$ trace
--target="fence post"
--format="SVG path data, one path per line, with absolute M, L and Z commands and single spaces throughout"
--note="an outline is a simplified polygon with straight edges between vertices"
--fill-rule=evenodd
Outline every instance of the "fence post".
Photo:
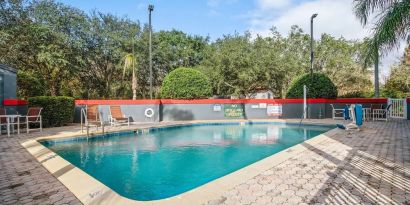
M 407 107 L 406 105 L 407 113 L 407 119 L 410 120 L 410 97 L 408 98 L 407 98 L 406 102 L 407 100 Z
M 307 89 L 305 84 L 303 87 L 303 118 L 306 119 L 307 117 L 307 111 L 306 113 L 307 109 Z

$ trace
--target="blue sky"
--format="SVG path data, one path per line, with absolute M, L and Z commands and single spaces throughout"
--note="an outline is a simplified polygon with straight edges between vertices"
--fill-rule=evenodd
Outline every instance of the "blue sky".
M 208 35 L 213 39 L 220 37 L 224 34 L 231 34 L 235 32 L 243 33 L 244 31 L 248 30 L 255 34 L 269 35 L 269 30 L 272 26 L 276 26 L 280 32 L 286 35 L 292 25 L 297 24 L 307 31 L 309 24 L 309 16 L 314 13 L 320 13 L 315 23 L 315 35 L 319 36 L 321 33 L 326 32 L 336 36 L 343 36 L 349 39 L 361 38 L 365 36 L 367 30 L 362 28 L 358 21 L 353 15 L 351 2 L 348 0 L 190 0 L 123 0 L 119 1 L 109 0 L 57 0 L 89 12 L 95 9 L 103 12 L 107 12 L 122 16 L 126 16 L 134 20 L 138 20 L 142 23 L 147 23 L 148 20 L 147 9 L 148 4 L 155 4 L 155 9 L 153 15 L 153 25 L 155 30 L 159 30 L 163 29 L 168 30 L 174 28 L 191 34 Z
M 292 25 L 298 25 L 306 31 L 309 31 L 309 18 L 314 12 L 319 14 L 315 21 L 314 37 L 319 38 L 321 33 L 327 33 L 337 37 L 343 37 L 347 39 L 361 39 L 367 36 L 371 33 L 371 27 L 363 28 L 360 23 L 353 14 L 353 0 L 116 0 L 56 0 L 81 9 L 86 12 L 90 12 L 95 9 L 99 11 L 115 14 L 119 16 L 126 16 L 133 20 L 138 20 L 143 24 L 148 22 L 148 15 L 147 8 L 148 4 L 153 4 L 155 7 L 153 14 L 153 26 L 154 30 L 168 30 L 173 28 L 195 35 L 211 36 L 211 40 L 215 40 L 225 34 L 232 34 L 235 32 L 243 33 L 245 31 L 249 31 L 254 35 L 258 34 L 264 36 L 270 35 L 270 29 L 274 25 L 281 34 L 286 35 Z M 401 56 L 405 43 L 398 49 L 393 51 L 382 59 L 382 75 L 386 75 L 391 65 L 396 62 Z
M 174 28 L 191 34 L 208 35 L 213 39 L 219 38 L 222 34 L 233 33 L 237 31 L 242 33 L 249 28 L 244 22 L 245 16 L 249 9 L 254 7 L 255 2 L 251 1 L 240 1 L 196 0 L 191 1 L 183 0 L 123 0 L 119 1 L 109 0 L 58 0 L 61 2 L 81 9 L 87 12 L 97 9 L 99 11 L 112 13 L 121 16 L 126 16 L 134 20 L 138 20 L 142 23 L 148 23 L 148 16 L 147 7 L 149 3 L 154 4 L 153 21 L 154 30 L 168 30 Z

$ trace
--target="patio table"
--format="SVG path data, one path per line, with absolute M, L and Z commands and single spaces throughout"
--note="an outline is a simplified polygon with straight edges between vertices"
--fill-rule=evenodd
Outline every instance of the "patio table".
M 14 126 L 17 125 L 17 133 L 20 134 L 20 119 L 21 115 L 15 114 L 13 115 L 0 115 L 0 118 L 6 118 L 7 122 L 7 133 L 9 137 L 10 135 L 10 128 L 11 126 L 13 133 L 14 131 Z

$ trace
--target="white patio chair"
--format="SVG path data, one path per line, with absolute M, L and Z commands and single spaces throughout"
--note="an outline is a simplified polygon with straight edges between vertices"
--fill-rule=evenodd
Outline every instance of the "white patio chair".
M 335 109 L 333 104 L 330 104 L 332 108 L 332 118 L 336 120 L 337 119 L 344 119 L 344 109 Z M 338 115 L 340 116 L 337 116 Z
M 8 118 L 6 117 L 0 117 L 0 136 L 2 133 L 2 129 L 4 125 L 5 129 L 6 127 L 7 135 L 10 135 L 10 127 L 8 122 Z M 6 110 L 7 109 L 1 108 L 0 109 L 0 115 L 5 116 L 7 115 Z
M 390 112 L 391 104 L 389 104 L 386 109 L 373 109 L 373 121 L 377 120 L 388 121 L 388 120 L 390 116 Z

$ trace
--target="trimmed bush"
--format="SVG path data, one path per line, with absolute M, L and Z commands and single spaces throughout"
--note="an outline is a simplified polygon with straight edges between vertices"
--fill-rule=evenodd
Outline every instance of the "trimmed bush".
M 37 97 L 32 97 L 28 98 L 28 103 L 29 107 L 42 107 L 43 109 L 41 113 L 44 127 L 56 127 L 66 125 L 73 122 L 75 104 L 74 103 L 74 98 L 70 97 L 60 96 L 39 96 Z
M 211 84 L 209 80 L 206 75 L 197 70 L 189 68 L 177 68 L 168 74 L 165 78 L 162 85 L 160 93 L 161 98 L 184 99 L 196 99 L 207 98 L 212 95 L 212 89 Z
M 310 74 L 306 74 L 296 79 L 292 82 L 290 87 L 286 95 L 287 98 L 303 98 L 303 86 L 306 85 L 308 90 L 307 95 L 308 98 L 337 98 L 337 88 L 334 84 L 330 79 L 330 78 L 323 74 L 319 73 L 315 73 L 311 76 Z

